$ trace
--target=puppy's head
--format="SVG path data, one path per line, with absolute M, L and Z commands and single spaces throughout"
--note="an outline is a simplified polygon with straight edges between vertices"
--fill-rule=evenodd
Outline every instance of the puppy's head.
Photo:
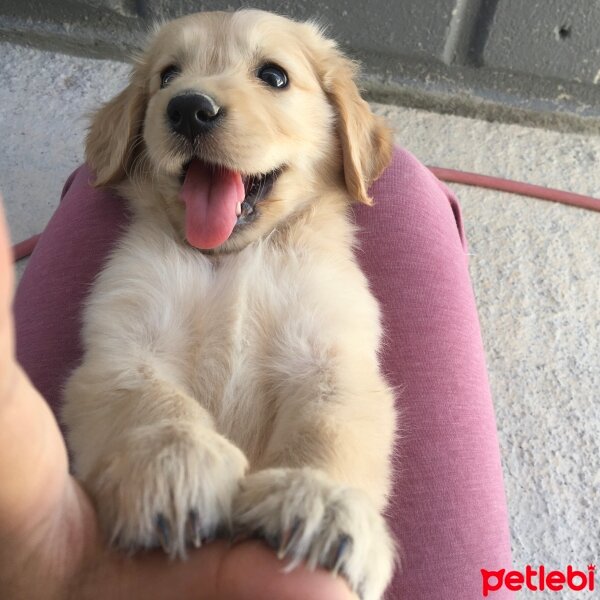
M 234 13 L 200 13 L 172 21 L 160 29 L 133 70 L 129 86 L 95 114 L 87 139 L 86 159 L 96 174 L 96 185 L 115 185 L 125 181 L 137 187 L 139 195 L 165 209 L 189 244 L 202 249 L 234 250 L 272 230 L 276 225 L 328 192 L 343 189 L 349 199 L 369 204 L 368 186 L 388 164 L 392 151 L 390 132 L 362 100 L 354 82 L 355 66 L 311 23 L 299 23 L 262 11 L 246 10 Z

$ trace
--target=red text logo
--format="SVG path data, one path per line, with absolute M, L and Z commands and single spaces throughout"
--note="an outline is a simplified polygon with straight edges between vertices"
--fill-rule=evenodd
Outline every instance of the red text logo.
M 493 571 L 481 569 L 482 581 L 482 593 L 485 598 L 492 592 L 497 591 L 504 587 L 511 591 L 519 591 L 525 588 L 531 591 L 561 591 L 566 588 L 575 591 L 590 590 L 595 591 L 595 565 L 589 564 L 586 571 L 575 570 L 571 565 L 566 567 L 566 572 L 557 570 L 547 571 L 543 565 L 536 570 L 528 564 L 524 572 L 504 569 Z

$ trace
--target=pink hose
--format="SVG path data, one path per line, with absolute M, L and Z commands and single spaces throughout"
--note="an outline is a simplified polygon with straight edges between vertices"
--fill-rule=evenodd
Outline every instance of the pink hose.
M 31 237 L 12 246 L 13 257 L 15 262 L 30 255 L 35 247 L 41 234 L 37 234 Z
M 515 194 L 551 201 L 595 211 L 600 211 L 600 199 L 556 189 L 474 173 L 432 166 L 428 167 L 440 180 L 448 182 L 498 190 Z

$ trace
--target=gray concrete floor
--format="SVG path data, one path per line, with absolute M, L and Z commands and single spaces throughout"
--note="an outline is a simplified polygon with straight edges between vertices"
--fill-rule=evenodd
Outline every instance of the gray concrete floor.
M 600 214 L 482 189 L 453 186 L 463 205 L 471 256 L 471 272 L 479 307 L 498 424 L 509 507 L 515 565 L 521 570 L 528 564 L 564 568 L 569 564 L 581 567 L 600 559 L 600 414 Z M 64 179 L 81 160 L 86 112 L 114 94 L 123 85 L 128 68 L 120 63 L 77 58 L 0 44 L 0 184 L 14 241 L 41 231 L 57 204 Z M 560 133 L 442 115 L 378 104 L 374 107 L 395 126 L 397 141 L 428 164 L 470 170 L 600 196 L 600 141 L 599 137 Z M 556 597 L 552 594 L 537 593 L 536 598 Z M 586 591 L 572 597 L 586 599 Z

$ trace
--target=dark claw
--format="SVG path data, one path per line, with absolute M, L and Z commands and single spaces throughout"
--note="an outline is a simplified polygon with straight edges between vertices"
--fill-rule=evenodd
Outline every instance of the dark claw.
M 168 521 L 166 517 L 161 513 L 159 513 L 156 518 L 156 526 L 157 534 L 160 544 L 162 548 L 165 553 L 170 554 L 170 543 L 171 539 L 170 532 L 170 526 Z
M 243 542 L 251 537 L 251 533 L 249 529 L 245 526 L 239 523 L 236 524 L 232 524 L 232 527 L 227 531 L 224 530 L 222 526 L 218 527 L 215 533 L 219 538 L 219 534 L 223 534 L 223 537 L 226 537 L 229 541 L 230 547 L 240 542 Z
M 117 531 L 112 533 L 112 535 L 110 539 L 110 544 L 112 547 L 117 548 L 124 550 L 126 549 L 126 547 L 122 539 L 121 534 L 122 536 L 121 531 Z
M 231 539 L 232 535 L 233 535 L 231 526 L 230 526 L 225 523 L 220 524 L 211 526 L 209 530 L 205 534 L 203 541 L 210 542 L 214 541 L 216 539 Z
M 297 543 L 303 532 L 301 520 L 296 518 L 291 528 L 286 530 L 282 535 L 277 556 L 280 560 L 285 558 L 291 548 Z
M 281 545 L 281 537 L 275 533 L 274 535 L 264 534 L 262 537 L 269 547 L 273 550 L 277 552 Z
M 278 552 L 281 546 L 281 538 L 276 534 L 268 534 L 264 531 L 257 531 L 253 537 L 260 540 L 265 542 L 272 550 Z
M 188 512 L 188 518 L 186 522 L 186 539 L 188 540 L 197 548 L 201 547 L 202 544 L 201 527 L 198 511 L 193 509 Z
M 343 565 L 344 559 L 349 550 L 351 549 L 353 542 L 351 537 L 345 534 L 340 536 L 338 545 L 334 556 L 332 560 L 333 567 L 332 568 L 332 572 L 335 576 L 339 572 Z
M 365 586 L 364 582 L 363 582 L 358 585 L 356 592 L 360 600 L 363 600 L 365 596 Z

